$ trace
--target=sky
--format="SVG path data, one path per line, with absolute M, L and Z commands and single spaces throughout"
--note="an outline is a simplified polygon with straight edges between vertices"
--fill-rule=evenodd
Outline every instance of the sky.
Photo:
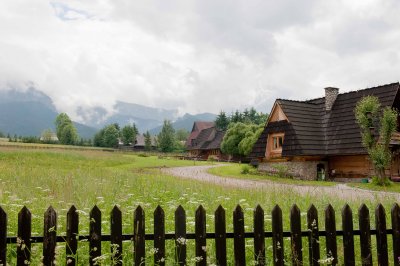
M 111 111 L 116 100 L 169 109 L 178 109 L 180 113 L 196 113 L 238 110 L 253 106 L 264 113 L 268 113 L 276 98 L 303 100 L 324 96 L 324 87 L 337 87 L 343 92 L 397 82 L 400 76 L 400 0 L 326 0 L 322 1 L 306 0 L 284 0 L 280 1 L 264 0 L 203 0 L 199 1 L 183 0 L 134 1 L 130 0 L 64 0 L 56 1 L 34 0 L 1 0 L 0 5 L 0 89 L 17 88 L 23 90 L 31 85 L 49 95 L 60 112 L 66 112 L 79 121 L 76 112 L 79 107 L 86 108 L 101 106 Z

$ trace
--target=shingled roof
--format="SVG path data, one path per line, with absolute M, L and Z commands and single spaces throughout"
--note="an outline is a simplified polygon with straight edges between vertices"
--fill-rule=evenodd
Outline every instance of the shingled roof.
M 387 106 L 396 108 L 400 108 L 399 89 L 399 82 L 385 85 L 341 94 L 338 94 L 330 112 L 325 110 L 325 97 L 304 101 L 296 101 L 279 99 L 275 102 L 280 105 L 288 121 L 269 122 L 264 129 L 264 131 L 254 146 L 250 157 L 255 158 L 264 157 L 268 133 L 281 132 L 285 132 L 285 137 L 282 149 L 282 156 L 320 156 L 343 155 L 366 154 L 366 150 L 362 145 L 361 140 L 360 129 L 355 119 L 354 110 L 357 102 L 364 97 L 370 95 L 377 96 L 383 108 Z
M 192 145 L 187 149 L 189 150 L 202 150 L 219 149 L 225 133 L 226 132 L 218 130 L 214 127 L 210 127 L 212 128 L 207 128 L 200 131 L 198 135 L 193 141 Z
M 200 121 L 195 121 L 191 132 L 186 142 L 186 146 L 188 149 L 192 147 L 192 142 L 197 138 L 201 131 L 205 129 L 214 127 L 216 123 L 212 122 Z

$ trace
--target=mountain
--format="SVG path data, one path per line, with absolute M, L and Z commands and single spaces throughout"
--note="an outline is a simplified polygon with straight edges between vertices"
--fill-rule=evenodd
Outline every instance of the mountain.
M 193 125 L 195 121 L 213 121 L 216 119 L 217 115 L 210 113 L 205 113 L 194 115 L 193 115 L 186 113 L 183 117 L 179 118 L 174 122 L 172 124 L 175 130 L 182 129 L 184 129 L 190 132 L 192 129 Z M 162 126 L 157 126 L 159 127 L 154 128 L 149 131 L 152 135 L 159 134 L 157 133 L 161 132 Z
M 32 87 L 31 87 L 25 91 L 22 91 L 14 89 L 4 90 L 0 90 L 0 130 L 6 134 L 24 136 L 40 136 L 41 132 L 46 129 L 50 129 L 55 130 L 54 121 L 58 113 L 50 97 Z M 96 129 L 74 122 L 80 137 L 87 138 L 91 138 L 95 134 Z

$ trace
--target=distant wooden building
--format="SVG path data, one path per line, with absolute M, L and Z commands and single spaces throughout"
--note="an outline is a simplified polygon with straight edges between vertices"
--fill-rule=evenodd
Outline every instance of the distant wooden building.
M 133 145 L 133 149 L 136 150 L 144 150 L 145 148 L 145 139 L 144 135 L 138 134 L 136 137 L 135 144 Z M 151 136 L 151 148 L 152 150 L 156 149 L 156 141 L 154 136 Z
M 217 159 L 226 159 L 229 157 L 222 153 L 220 148 L 225 132 L 220 130 L 216 129 L 214 122 L 208 122 L 198 121 L 194 123 L 194 124 L 191 132 L 186 142 L 186 147 L 188 151 L 190 157 L 203 159 L 207 160 L 211 156 Z
M 394 83 L 377 87 L 340 94 L 337 88 L 325 88 L 325 97 L 304 101 L 297 101 L 277 99 L 274 104 L 269 118 L 263 132 L 254 146 L 250 155 L 253 159 L 258 159 L 260 170 L 274 172 L 278 168 L 284 167 L 291 175 L 305 179 L 314 179 L 326 177 L 337 178 L 357 178 L 368 177 L 374 174 L 373 169 L 366 150 L 363 146 L 361 140 L 360 128 L 356 122 L 354 111 L 357 102 L 364 97 L 370 95 L 378 97 L 382 107 L 391 107 L 400 110 L 400 102 L 399 83 Z M 392 176 L 400 176 L 400 163 L 399 134 L 394 134 L 391 143 L 391 148 L 393 152 L 393 162 L 391 168 L 386 171 Z

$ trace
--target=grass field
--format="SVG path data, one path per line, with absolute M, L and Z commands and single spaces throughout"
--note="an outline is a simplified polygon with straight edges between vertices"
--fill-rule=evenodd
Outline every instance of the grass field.
M 132 233 L 133 211 L 140 204 L 146 212 L 146 232 L 152 233 L 152 214 L 157 205 L 162 205 L 166 214 L 166 232 L 173 232 L 174 212 L 178 205 L 182 205 L 186 210 L 188 218 L 188 232 L 194 232 L 194 212 L 201 203 L 207 211 L 207 232 L 213 232 L 213 213 L 220 203 L 226 208 L 227 218 L 227 230 L 232 232 L 232 211 L 239 202 L 245 212 L 246 231 L 251 231 L 253 210 L 258 203 L 265 209 L 266 230 L 271 230 L 271 219 L 270 212 L 275 204 L 279 204 L 283 212 L 285 230 L 289 229 L 289 209 L 295 202 L 302 211 L 302 229 L 306 230 L 306 211 L 312 202 L 320 212 L 320 228 L 324 228 L 322 213 L 327 204 L 331 202 L 340 218 L 340 211 L 346 202 L 336 197 L 315 197 L 308 195 L 299 195 L 289 190 L 253 189 L 232 189 L 188 180 L 184 180 L 163 174 L 160 169 L 164 167 L 186 166 L 195 164 L 191 161 L 174 160 L 170 158 L 144 157 L 129 153 L 109 152 L 97 150 L 37 149 L 6 147 L 0 147 L 0 205 L 9 214 L 8 235 L 15 236 L 17 227 L 17 214 L 25 204 L 33 214 L 33 225 L 32 230 L 34 235 L 43 235 L 43 215 L 48 206 L 52 205 L 57 211 L 59 220 L 57 230 L 59 235 L 65 234 L 65 219 L 68 208 L 73 204 L 79 209 L 81 223 L 80 234 L 88 234 L 90 209 L 96 204 L 103 212 L 102 230 L 104 234 L 109 234 L 109 213 L 114 205 L 119 205 L 123 214 L 123 233 Z M 82 265 L 86 265 L 88 260 L 88 243 L 81 243 L 79 247 L 79 260 Z M 41 245 L 34 245 L 31 252 L 34 259 L 32 265 L 40 265 Z M 110 246 L 104 243 L 101 250 L 105 253 L 103 264 L 109 265 Z M 189 265 L 194 264 L 194 244 L 188 240 Z M 173 259 L 173 244 L 170 240 L 168 252 L 167 264 L 171 266 Z M 58 250 L 58 261 L 63 264 L 65 248 L 62 244 Z M 252 257 L 252 240 L 247 240 L 246 251 L 250 261 Z M 15 262 L 15 246 L 7 257 L 12 266 Z M 349 202 L 355 216 L 361 201 Z M 371 199 L 366 203 L 372 214 L 377 202 Z M 213 263 L 213 241 L 208 241 L 210 253 L 209 263 Z M 126 251 L 123 260 L 128 264 L 133 254 Z M 393 203 L 389 197 L 383 204 L 388 211 Z M 269 258 L 271 258 L 271 238 L 266 243 Z M 304 256 L 307 260 L 306 241 L 304 243 Z M 130 251 L 131 242 L 123 244 Z M 290 240 L 285 238 L 285 246 L 289 247 Z M 232 245 L 228 252 L 232 261 Z M 337 228 L 341 228 L 340 219 L 337 219 Z M 321 257 L 326 256 L 321 246 Z M 149 252 L 149 264 L 153 263 Z M 196 162 L 196 165 L 208 163 Z M 284 250 L 289 255 L 289 248 Z M 149 243 L 149 250 L 153 243 Z M 371 244 L 375 247 L 375 241 Z

